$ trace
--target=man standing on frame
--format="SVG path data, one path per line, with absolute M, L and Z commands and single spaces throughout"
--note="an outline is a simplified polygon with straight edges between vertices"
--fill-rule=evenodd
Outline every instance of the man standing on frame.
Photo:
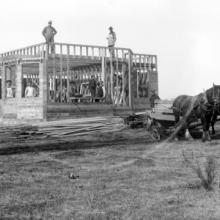
M 48 23 L 48 27 L 47 25 L 43 30 L 42 33 L 45 38 L 47 44 L 50 45 L 51 45 L 51 53 L 52 53 L 56 52 L 54 50 L 54 37 L 57 33 L 56 29 L 52 26 L 52 22 L 51 19 Z
M 116 36 L 115 32 L 114 32 L 112 27 L 109 27 L 109 32 L 110 30 L 108 37 L 107 36 L 108 44 L 109 52 L 111 57 L 114 58 L 115 56 L 114 52 L 114 48 L 116 40 Z

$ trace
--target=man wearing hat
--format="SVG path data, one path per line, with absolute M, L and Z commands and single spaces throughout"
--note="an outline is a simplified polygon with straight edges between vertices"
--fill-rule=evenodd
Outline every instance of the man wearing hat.
M 48 23 L 48 27 L 47 25 L 43 30 L 42 33 L 45 38 L 47 44 L 51 44 L 51 51 L 53 54 L 54 50 L 54 37 L 57 33 L 56 29 L 52 26 L 52 22 L 51 19 Z
M 112 58 L 113 57 L 114 59 L 114 48 L 116 40 L 116 36 L 115 32 L 114 32 L 112 27 L 109 27 L 109 32 L 110 30 L 108 37 L 107 36 L 108 44 L 109 52 Z

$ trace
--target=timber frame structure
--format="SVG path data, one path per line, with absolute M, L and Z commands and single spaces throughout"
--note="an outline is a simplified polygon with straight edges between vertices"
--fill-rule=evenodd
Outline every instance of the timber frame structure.
M 69 117 L 79 117 L 99 115 L 119 115 L 144 110 L 149 107 L 149 97 L 152 90 L 155 90 L 158 94 L 158 80 L 157 59 L 157 55 L 150 55 L 133 53 L 131 49 L 114 47 L 114 56 L 109 54 L 108 47 L 101 46 L 58 43 L 51 45 L 45 43 L 42 43 L 0 54 L 1 69 L 1 85 L 0 118 L 5 119 L 30 120 L 50 120 Z M 92 97 L 88 88 L 92 75 L 95 80 L 103 85 L 103 97 Z M 28 82 L 32 82 L 37 92 L 34 97 L 25 97 L 25 90 Z M 7 97 L 8 81 L 11 81 L 11 87 L 14 93 L 12 97 Z M 74 89 L 75 93 L 70 94 L 71 89 Z

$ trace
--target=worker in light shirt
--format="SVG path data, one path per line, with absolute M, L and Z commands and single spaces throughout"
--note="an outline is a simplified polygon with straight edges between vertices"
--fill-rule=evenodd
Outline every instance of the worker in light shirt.
M 12 86 L 12 81 L 11 80 L 7 80 L 6 83 L 7 84 L 6 87 L 6 98 L 13 98 L 14 96 L 14 92 Z
M 34 88 L 32 83 L 30 81 L 29 83 L 28 81 L 27 86 L 25 90 L 25 96 L 26 98 L 35 97 L 36 96 L 36 92 L 35 88 Z
M 114 58 L 115 56 L 114 52 L 114 48 L 116 40 L 116 36 L 115 32 L 114 32 L 112 27 L 109 27 L 109 32 L 110 30 L 108 37 L 107 36 L 108 44 L 109 52 L 111 57 Z

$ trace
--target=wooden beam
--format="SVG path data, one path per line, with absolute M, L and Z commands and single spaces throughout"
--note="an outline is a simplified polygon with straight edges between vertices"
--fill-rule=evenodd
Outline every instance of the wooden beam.
M 122 64 L 122 86 L 123 100 L 123 105 L 125 108 L 126 104 L 126 99 L 125 94 L 126 96 L 125 91 L 125 79 L 126 65 L 124 61 Z M 123 56 L 125 56 L 124 54 Z
M 69 57 L 70 49 L 69 48 L 69 44 L 67 47 L 67 102 L 69 102 L 69 78 L 70 72 Z
M 40 92 L 39 97 L 42 101 L 43 103 L 43 116 L 42 116 L 45 121 L 47 118 L 47 113 L 48 97 L 48 82 L 47 65 L 47 59 L 44 59 L 42 63 L 39 64 L 39 77 L 40 81 L 39 88 Z
M 132 94 L 133 96 L 132 91 L 132 86 L 131 82 L 132 78 L 131 73 L 132 75 L 132 63 L 131 65 L 132 61 L 132 54 L 133 53 L 129 52 L 128 57 L 128 77 L 129 93 L 129 108 L 130 106 L 133 112 L 133 103 Z
M 117 99 L 116 105 L 119 106 L 119 83 L 118 79 L 119 75 L 118 74 L 119 70 L 118 55 L 118 50 L 116 50 L 116 74 L 117 72 L 116 77 L 117 77 L 116 80 L 116 101 Z
M 86 56 L 88 57 L 89 56 L 88 51 L 88 46 L 86 46 Z
M 94 47 L 92 47 L 92 59 L 94 59 Z
M 52 63 L 53 67 L 52 65 L 53 79 L 53 94 L 54 92 L 53 96 L 54 102 L 55 102 L 56 86 L 56 66 L 55 53 L 53 55 L 53 65 Z
M 111 102 L 115 101 L 114 100 L 113 97 L 114 99 L 114 92 L 113 94 L 114 89 L 113 82 L 114 71 L 112 56 L 110 59 L 110 81 L 111 95 Z
M 80 56 L 82 56 L 82 46 L 80 46 Z
M 62 49 L 62 45 L 60 45 L 60 101 L 62 101 L 62 92 L 63 88 L 61 87 L 63 87 L 62 82 L 62 78 L 63 64 Z
M 2 88 L 1 94 L 2 92 L 2 100 L 5 100 L 6 94 L 6 84 L 5 79 L 6 75 L 5 77 L 6 72 L 5 68 L 5 64 L 3 63 L 1 67 L 1 72 L 2 80 L 1 84 L 2 84 L 1 88 L 2 86 L 1 90 Z
M 139 74 L 137 71 L 137 98 L 139 98 L 139 75 L 142 74 L 141 71 L 142 66 L 141 63 L 141 57 L 140 55 L 139 62 Z
M 18 100 L 19 99 L 22 97 L 22 67 L 23 65 L 19 63 L 20 64 L 17 64 L 16 70 L 15 75 L 16 73 L 16 82 L 15 80 L 16 92 L 15 96 Z

